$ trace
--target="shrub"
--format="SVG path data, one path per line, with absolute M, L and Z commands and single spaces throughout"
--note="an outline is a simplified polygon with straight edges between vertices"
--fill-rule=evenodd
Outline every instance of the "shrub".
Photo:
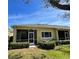
M 11 36 L 9 37 L 8 35 L 8 42 L 13 42 L 13 36 Z
M 40 41 L 38 42 L 38 46 L 39 48 L 48 49 L 54 49 L 55 47 L 55 41 L 45 40 L 47 41 Z
M 70 41 L 61 41 L 60 44 L 70 44 Z
M 56 44 L 57 46 L 61 44 L 60 43 L 59 41 L 56 41 Z
M 24 48 L 28 48 L 29 47 L 29 43 L 25 42 L 17 42 L 13 43 L 10 43 L 9 48 L 10 49 L 17 49 Z
M 8 36 L 8 47 L 12 41 L 13 43 L 13 36 Z
M 13 43 L 13 36 L 9 36 L 11 37 L 8 36 L 8 41 L 9 45 L 12 41 Z
M 35 44 L 37 45 L 37 40 L 35 38 L 34 43 Z
M 66 41 L 65 40 L 61 41 L 56 41 L 56 45 L 61 45 L 66 44 L 70 44 L 70 41 Z

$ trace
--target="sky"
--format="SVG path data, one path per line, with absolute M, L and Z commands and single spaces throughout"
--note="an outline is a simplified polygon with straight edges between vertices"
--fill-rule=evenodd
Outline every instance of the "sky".
M 58 25 L 69 26 L 70 24 L 70 22 L 69 17 L 67 17 L 63 18 L 64 14 L 67 12 L 69 13 L 69 11 L 60 10 L 60 9 L 55 8 L 51 6 L 47 7 L 49 8 L 43 7 L 46 5 L 42 2 L 40 1 L 42 0 L 29 0 L 29 3 L 25 4 L 24 1 L 25 0 L 8 0 L 8 25 L 9 27 L 13 25 L 22 24 L 43 24 L 54 25 Z

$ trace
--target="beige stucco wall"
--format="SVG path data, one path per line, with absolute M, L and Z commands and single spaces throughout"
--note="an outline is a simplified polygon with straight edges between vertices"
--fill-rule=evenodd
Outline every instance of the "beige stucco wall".
M 19 29 L 29 29 L 27 30 L 32 29 L 33 30 L 37 30 L 37 41 L 41 40 L 39 39 L 45 39 L 43 38 L 42 37 L 42 33 L 40 32 L 51 32 L 52 38 L 51 36 L 51 40 L 53 37 L 53 39 L 57 39 L 56 29 L 48 28 L 40 28 L 28 27 L 17 27 L 15 31 L 14 29 L 14 38 L 16 41 L 16 35 L 15 37 L 16 33 L 16 30 Z
M 38 28 L 37 31 L 37 36 L 38 40 L 43 39 L 56 39 L 56 30 L 55 29 L 43 28 Z M 51 32 L 52 37 L 50 38 L 43 38 L 42 36 L 42 32 Z

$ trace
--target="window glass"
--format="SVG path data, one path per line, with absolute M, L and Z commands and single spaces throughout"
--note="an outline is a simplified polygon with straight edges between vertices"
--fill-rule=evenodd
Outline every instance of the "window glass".
M 15 41 L 29 41 L 27 40 L 28 38 L 28 30 L 17 30 L 17 40 Z
M 42 32 L 42 37 L 51 37 L 51 32 Z

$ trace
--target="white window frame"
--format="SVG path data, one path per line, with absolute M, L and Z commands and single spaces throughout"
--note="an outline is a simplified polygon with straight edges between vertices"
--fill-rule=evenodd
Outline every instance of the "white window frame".
M 51 37 L 45 37 L 45 34 L 44 35 L 44 37 L 42 36 L 43 39 L 48 39 L 52 38 L 52 34 L 51 33 Z M 43 36 L 43 33 L 46 33 L 44 32 L 40 32 L 42 33 Z M 50 33 L 52 32 L 47 32 Z M 49 33 L 49 35 L 50 35 L 50 34 Z
M 69 38 L 70 40 L 70 36 L 68 37 L 66 36 L 71 34 L 68 33 L 70 32 L 65 32 L 65 39 L 68 39 Z
M 34 42 L 34 32 L 29 32 L 28 33 L 28 43 L 30 38 L 29 35 L 31 33 L 33 34 L 33 44 Z

